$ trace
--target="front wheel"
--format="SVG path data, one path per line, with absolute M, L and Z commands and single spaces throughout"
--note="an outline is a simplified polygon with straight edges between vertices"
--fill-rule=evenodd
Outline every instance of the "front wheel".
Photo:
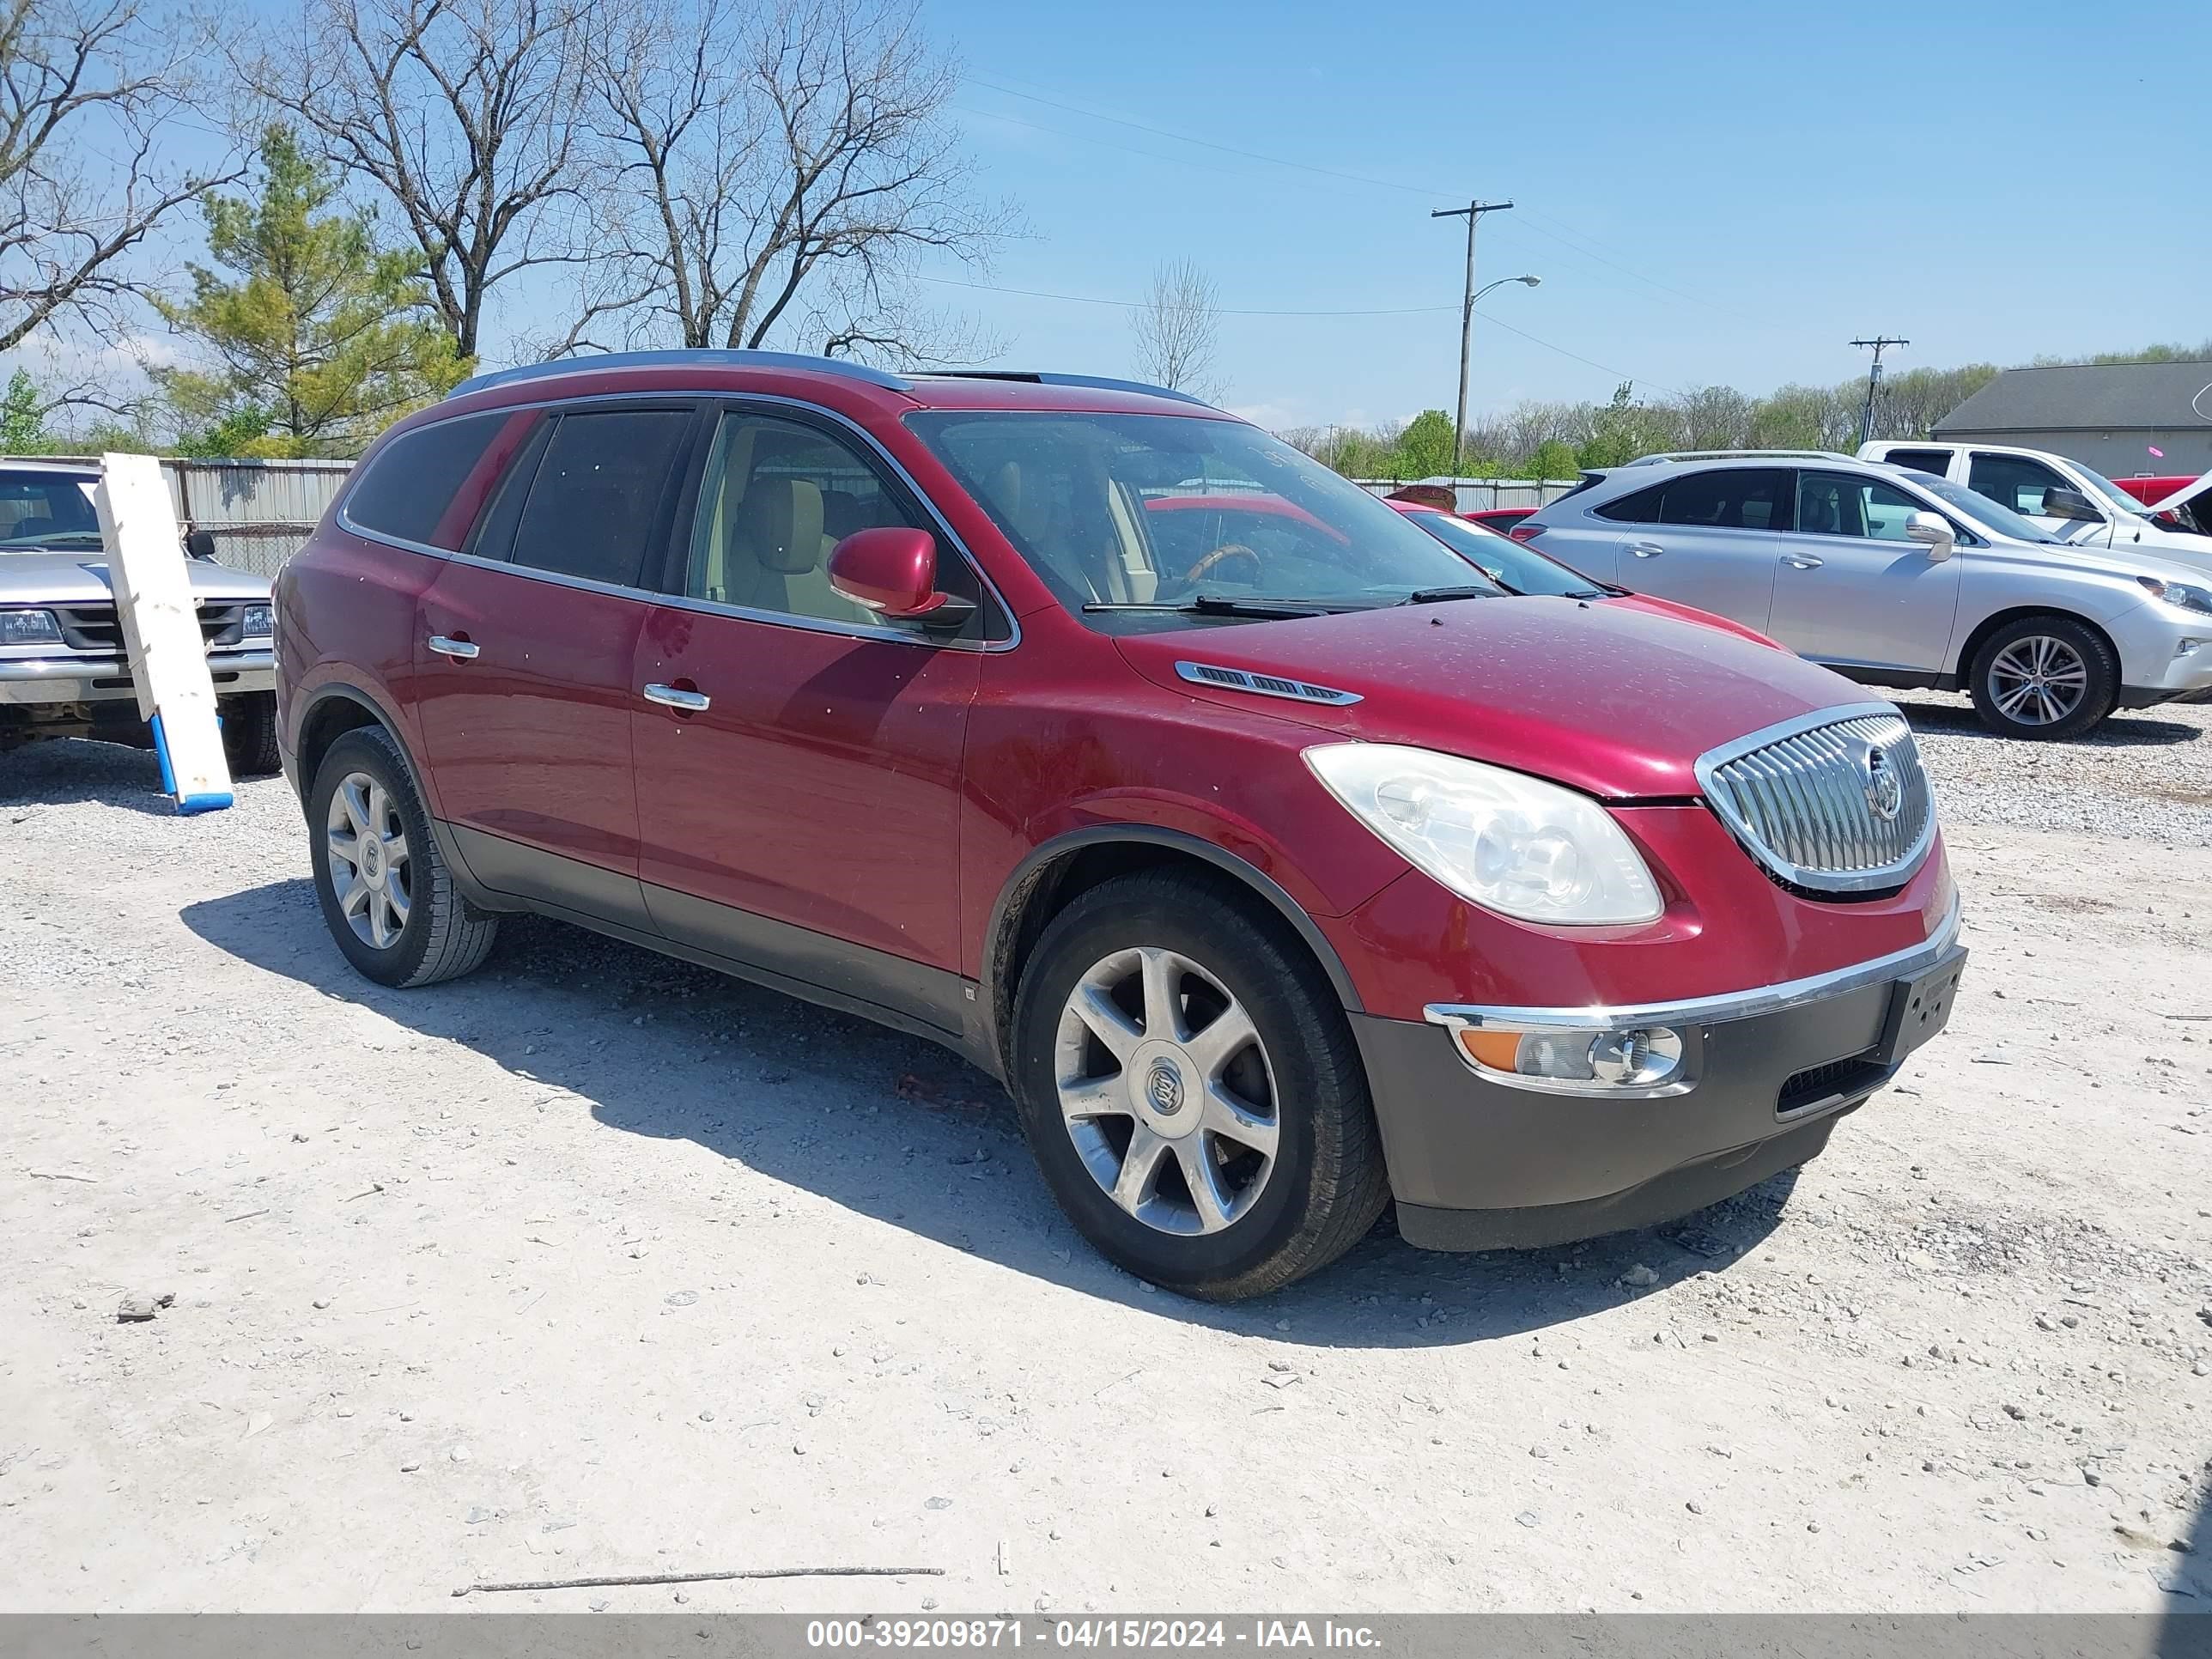
M 264 776 L 281 770 L 276 701 L 273 690 L 223 697 L 218 703 L 222 737 L 228 766 L 234 777 Z
M 2100 634 L 2069 617 L 2039 616 L 2021 618 L 1999 628 L 1979 647 L 1970 666 L 1968 690 L 1982 724 L 2000 735 L 2026 739 L 2061 739 L 2076 736 L 2101 722 L 2117 705 L 2120 672 L 2112 647 Z
M 1137 874 L 1107 882 L 1081 895 L 1048 926 L 1022 979 L 1015 1011 L 1014 1090 L 1029 1144 L 1060 1204 L 1096 1249 L 1134 1275 L 1193 1297 L 1224 1302 L 1273 1291 L 1334 1261 L 1370 1230 L 1388 1200 L 1388 1185 L 1364 1071 L 1343 1013 L 1317 967 L 1281 928 L 1259 918 L 1223 882 L 1170 874 Z

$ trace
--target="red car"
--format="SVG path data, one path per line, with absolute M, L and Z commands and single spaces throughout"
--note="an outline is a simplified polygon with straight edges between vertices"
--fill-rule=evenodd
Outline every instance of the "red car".
M 2182 476 L 2118 478 L 2111 481 L 2145 506 L 2167 526 L 2212 537 L 2212 472 L 2198 477 Z
M 482 376 L 380 438 L 277 586 L 283 753 L 306 811 L 314 888 L 337 947 L 372 981 L 419 987 L 475 968 L 504 913 L 538 911 L 933 1039 L 1006 1083 L 1047 1183 L 1080 1231 L 1130 1273 L 1207 1298 L 1266 1292 L 1323 1265 L 1364 1237 L 1393 1197 L 1405 1238 L 1449 1249 L 1550 1243 L 1677 1217 L 1803 1161 L 1944 1022 L 1960 968 L 1956 897 L 1911 733 L 1892 707 L 1797 658 L 1629 606 L 1503 598 L 1457 555 L 1346 480 L 1250 425 L 1168 391 L 1050 374 L 905 374 L 781 354 L 687 352 L 586 359 Z M 1146 507 L 1147 498 L 1265 496 L 1294 539 L 1168 542 L 1160 530 L 1213 509 Z
M 1766 635 L 1718 614 L 1595 581 L 1516 540 L 1481 526 L 1473 515 L 1455 514 L 1411 502 L 1390 499 L 1387 503 L 1461 555 L 1495 582 L 1516 595 L 1561 597 L 1583 599 L 1715 628 L 1777 650 L 1784 648 Z

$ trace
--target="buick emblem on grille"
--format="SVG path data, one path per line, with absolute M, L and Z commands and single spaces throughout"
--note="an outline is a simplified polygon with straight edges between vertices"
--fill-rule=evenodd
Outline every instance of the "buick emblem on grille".
M 1869 808 L 1878 819 L 1885 823 L 1896 821 L 1903 807 L 1905 794 L 1903 781 L 1884 747 L 1870 744 L 1866 747 L 1860 763 L 1865 775 L 1863 788 Z

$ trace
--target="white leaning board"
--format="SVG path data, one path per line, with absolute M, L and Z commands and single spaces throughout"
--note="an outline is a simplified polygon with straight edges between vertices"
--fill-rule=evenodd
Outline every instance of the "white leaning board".
M 232 783 L 221 738 L 216 697 L 179 529 L 167 486 L 155 457 L 111 453 L 105 455 L 95 503 L 106 544 L 110 584 L 116 601 L 141 714 L 151 726 L 166 789 L 182 814 L 208 811 L 233 805 Z

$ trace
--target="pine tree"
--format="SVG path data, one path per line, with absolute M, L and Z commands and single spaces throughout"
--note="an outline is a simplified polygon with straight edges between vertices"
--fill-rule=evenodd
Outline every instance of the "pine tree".
M 20 366 L 14 370 L 0 398 L 0 453 L 16 455 L 37 453 L 45 447 L 44 414 L 37 386 L 27 371 Z
M 254 200 L 210 194 L 203 201 L 213 269 L 190 264 L 191 298 L 155 302 L 173 329 L 199 343 L 219 366 L 209 370 L 164 369 L 155 375 L 184 428 L 179 447 L 185 454 L 264 456 L 349 456 L 357 454 L 390 421 L 449 390 L 469 368 L 434 317 L 415 257 L 378 248 L 371 221 L 338 202 L 336 179 L 302 152 L 290 130 L 272 125 L 260 145 L 261 189 Z

